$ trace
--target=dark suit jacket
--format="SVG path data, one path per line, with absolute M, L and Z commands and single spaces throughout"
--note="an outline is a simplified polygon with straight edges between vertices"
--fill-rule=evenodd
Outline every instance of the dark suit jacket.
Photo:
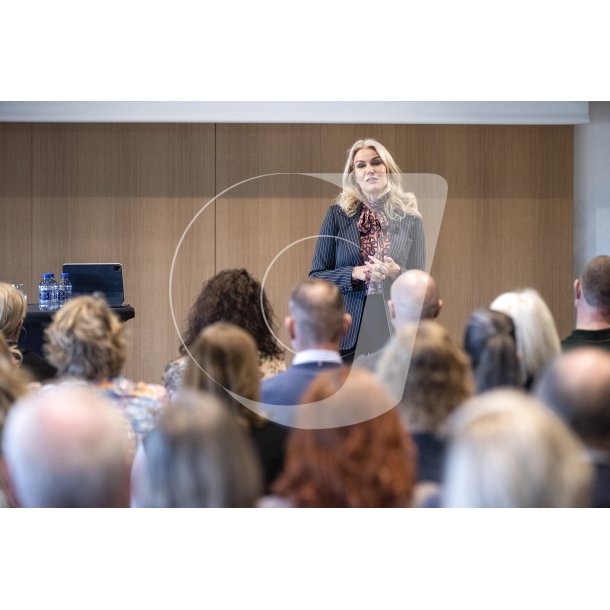
M 321 372 L 334 369 L 342 365 L 331 362 L 310 362 L 291 366 L 287 370 L 272 377 L 264 379 L 261 383 L 261 402 L 265 404 L 282 405 L 298 405 L 300 398 L 308 387 L 312 380 Z
M 345 311 L 352 315 L 352 325 L 348 333 L 342 340 L 341 349 L 349 349 L 356 343 L 366 295 L 366 284 L 362 282 L 352 282 L 352 268 L 363 264 L 360 254 L 360 234 L 356 225 L 362 208 L 362 203 L 354 215 L 349 218 L 338 204 L 333 204 L 329 208 L 321 226 L 313 258 L 309 276 L 323 279 L 335 283 L 341 291 L 344 301 Z M 410 269 L 425 269 L 425 243 L 422 220 L 417 216 L 409 215 L 398 221 L 390 221 L 389 229 L 390 235 L 390 255 L 401 268 L 403 272 Z M 384 296 L 388 298 L 391 281 L 387 280 L 384 284 Z

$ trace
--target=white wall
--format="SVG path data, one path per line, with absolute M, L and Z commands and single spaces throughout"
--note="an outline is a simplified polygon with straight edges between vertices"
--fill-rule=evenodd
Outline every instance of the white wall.
M 589 102 L 590 123 L 575 126 L 574 143 L 574 272 L 575 278 L 584 264 L 593 257 L 599 254 L 610 254 L 610 102 Z

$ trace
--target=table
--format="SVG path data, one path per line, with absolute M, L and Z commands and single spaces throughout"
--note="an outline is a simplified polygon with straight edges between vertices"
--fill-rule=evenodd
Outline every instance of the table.
M 23 349 L 28 349 L 36 353 L 41 356 L 43 356 L 44 331 L 50 323 L 56 311 L 40 311 L 37 304 L 28 304 L 26 316 L 20 336 L 19 343 L 19 347 Z M 135 309 L 130 305 L 124 305 L 119 307 L 112 307 L 111 309 L 119 318 L 123 323 L 135 317 Z

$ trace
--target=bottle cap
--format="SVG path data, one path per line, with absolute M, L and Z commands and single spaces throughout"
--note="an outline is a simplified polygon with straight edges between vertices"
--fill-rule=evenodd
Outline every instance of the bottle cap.
M 61 274 L 61 278 L 68 278 L 68 275 L 70 274 L 63 272 Z

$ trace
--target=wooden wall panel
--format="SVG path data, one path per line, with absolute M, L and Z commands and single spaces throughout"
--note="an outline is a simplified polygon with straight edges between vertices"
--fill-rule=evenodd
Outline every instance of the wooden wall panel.
M 369 136 L 380 140 L 393 154 L 402 171 L 409 174 L 437 174 L 447 180 L 448 196 L 436 249 L 431 244 L 431 271 L 438 281 L 446 304 L 441 320 L 460 342 L 464 321 L 473 309 L 487 305 L 498 293 L 527 286 L 535 286 L 550 305 L 562 336 L 572 327 L 571 276 L 572 235 L 572 127 L 563 126 L 271 125 L 219 125 L 217 129 L 217 182 L 220 190 L 257 175 L 275 172 L 342 172 L 346 151 L 356 139 Z M 317 232 L 326 209 L 338 190 L 326 186 L 317 193 L 294 180 L 264 178 L 235 188 L 217 203 L 217 267 L 244 265 L 261 278 L 271 258 L 294 240 Z M 308 272 L 313 241 L 309 247 L 291 248 L 292 261 L 277 269 L 269 291 L 273 306 L 282 318 L 289 289 Z M 429 216 L 422 205 L 425 222 L 433 221 L 439 206 Z M 428 240 L 436 227 L 426 226 Z
M 340 187 L 299 173 L 341 173 L 347 150 L 355 139 L 371 135 L 387 145 L 405 174 L 436 174 L 446 179 L 448 194 L 435 253 L 430 235 L 436 212 L 423 205 L 433 275 L 437 278 L 446 304 L 441 320 L 460 341 L 464 320 L 474 308 L 487 304 L 500 292 L 528 285 L 538 288 L 551 307 L 562 336 L 572 327 L 572 126 L 216 125 L 44 124 L 34 125 L 0 125 L 0 202 L 6 223 L 1 228 L 0 276 L 10 280 L 25 279 L 33 301 L 36 276 L 47 269 L 58 273 L 63 262 L 119 261 L 125 266 L 126 298 L 136 309 L 136 319 L 128 323 L 134 346 L 125 371 L 129 377 L 158 381 L 165 362 L 175 355 L 179 343 L 169 307 L 169 274 L 176 247 L 189 222 L 196 216 L 177 254 L 172 292 L 179 328 L 203 281 L 226 267 L 244 266 L 261 279 L 268 269 L 267 288 L 280 322 L 285 314 L 288 295 L 294 284 L 308 273 L 314 241 L 323 216 Z M 225 189 L 230 190 L 196 217 L 212 197 Z M 284 172 L 292 175 L 256 178 L 264 174 Z M 283 248 L 286 252 L 270 265 Z
M 165 362 L 176 354 L 179 342 L 170 313 L 169 273 L 176 246 L 189 221 L 214 191 L 214 125 L 86 125 L 34 125 L 33 219 L 33 265 L 35 274 L 50 271 L 59 272 L 63 262 L 121 262 L 124 267 L 126 301 L 135 306 L 136 318 L 128 323 L 131 349 L 124 374 L 135 379 L 159 382 Z M 202 280 L 214 272 L 213 217 L 208 217 L 209 224 L 201 222 L 189 232 L 177 259 L 174 290 L 176 318 L 180 326 Z
M 444 294 L 446 306 L 441 319 L 460 341 L 464 321 L 474 308 L 487 305 L 501 292 L 527 287 L 537 288 L 552 310 L 561 336 L 565 336 L 573 327 L 573 310 L 571 294 L 572 272 L 573 129 L 568 126 L 407 126 L 395 152 L 400 164 L 411 171 L 437 173 L 444 176 L 448 184 L 448 198 L 432 272 L 438 280 Z
M 0 281 L 24 283 L 29 301 L 37 300 L 32 272 L 32 190 L 31 179 L 32 157 L 32 124 L 0 124 L 0 224 L 2 228 L 0 234 Z

